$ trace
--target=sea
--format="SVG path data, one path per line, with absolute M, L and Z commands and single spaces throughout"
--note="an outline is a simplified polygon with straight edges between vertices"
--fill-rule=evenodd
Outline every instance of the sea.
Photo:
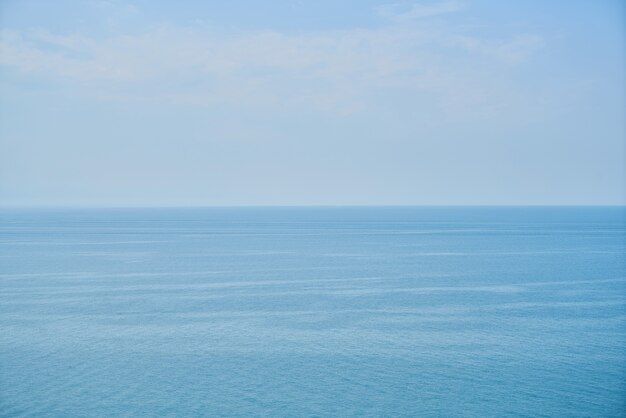
M 243 208 L 59 209 L 1 209 L 0 214 L 0 417 L 621 417 L 626 416 L 626 207 L 249 207 Z

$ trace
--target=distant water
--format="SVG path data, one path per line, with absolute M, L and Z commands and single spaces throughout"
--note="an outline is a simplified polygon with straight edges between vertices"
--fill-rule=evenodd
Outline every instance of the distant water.
M 321 416 L 500 417 L 504 416 L 617 417 L 626 414 L 626 229 L 624 208 L 370 208 L 258 209 L 42 210 L 0 211 L 0 416 L 64 417 Z

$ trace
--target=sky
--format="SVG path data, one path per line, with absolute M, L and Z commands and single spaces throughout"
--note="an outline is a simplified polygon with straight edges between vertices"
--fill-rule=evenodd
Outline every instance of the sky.
M 450 0 L 421 2 L 397 0 L 271 0 L 191 1 L 117 0 L 0 0 L 0 206 L 203 206 L 278 205 L 626 205 L 626 134 L 625 123 L 626 3 L 620 0 Z

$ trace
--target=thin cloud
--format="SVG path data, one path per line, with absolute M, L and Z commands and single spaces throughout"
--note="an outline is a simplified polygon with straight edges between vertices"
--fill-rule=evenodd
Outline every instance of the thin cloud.
M 395 4 L 386 5 L 379 8 L 379 14 L 386 18 L 397 21 L 405 21 L 425 18 L 462 11 L 465 7 L 465 4 L 459 1 L 444 1 L 446 2 L 430 3 L 426 4 L 422 3 L 412 4 L 409 9 L 403 9 L 401 5 Z
M 436 31 L 396 25 L 375 29 L 331 30 L 296 34 L 262 31 L 226 35 L 210 31 L 184 29 L 170 26 L 139 34 L 96 39 L 76 35 L 60 36 L 41 30 L 24 33 L 5 30 L 0 33 L 0 64 L 25 73 L 60 77 L 80 84 L 80 90 L 101 97 L 134 100 L 157 100 L 198 105 L 227 103 L 256 106 L 263 105 L 312 106 L 331 111 L 352 112 L 376 104 L 374 97 L 386 91 L 401 91 L 418 95 L 427 95 L 443 105 L 460 102 L 456 97 L 477 97 L 466 105 L 468 109 L 492 101 L 494 87 L 477 71 L 471 71 L 474 64 L 497 66 L 502 62 L 515 64 L 529 58 L 542 43 L 541 37 L 528 35 L 496 40 L 456 36 L 452 27 Z M 470 52 L 470 56 L 458 53 L 459 46 Z M 442 63 L 456 60 L 456 65 Z
M 469 37 L 461 37 L 457 39 L 458 43 L 467 50 L 471 52 L 494 57 L 505 63 L 512 64 L 516 64 L 522 62 L 545 45 L 545 41 L 542 37 L 535 34 L 523 34 L 507 40 L 485 40 Z

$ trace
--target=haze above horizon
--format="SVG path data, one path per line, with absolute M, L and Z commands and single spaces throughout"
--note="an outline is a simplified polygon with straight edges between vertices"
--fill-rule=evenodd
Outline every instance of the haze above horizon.
M 8 0 L 0 3 L 0 206 L 182 207 L 189 206 L 596 205 L 626 205 L 625 96 L 626 6 L 620 1 L 495 2 L 484 0 L 419 2 L 411 1 L 273 1 L 191 2 L 92 0 L 79 1 Z

